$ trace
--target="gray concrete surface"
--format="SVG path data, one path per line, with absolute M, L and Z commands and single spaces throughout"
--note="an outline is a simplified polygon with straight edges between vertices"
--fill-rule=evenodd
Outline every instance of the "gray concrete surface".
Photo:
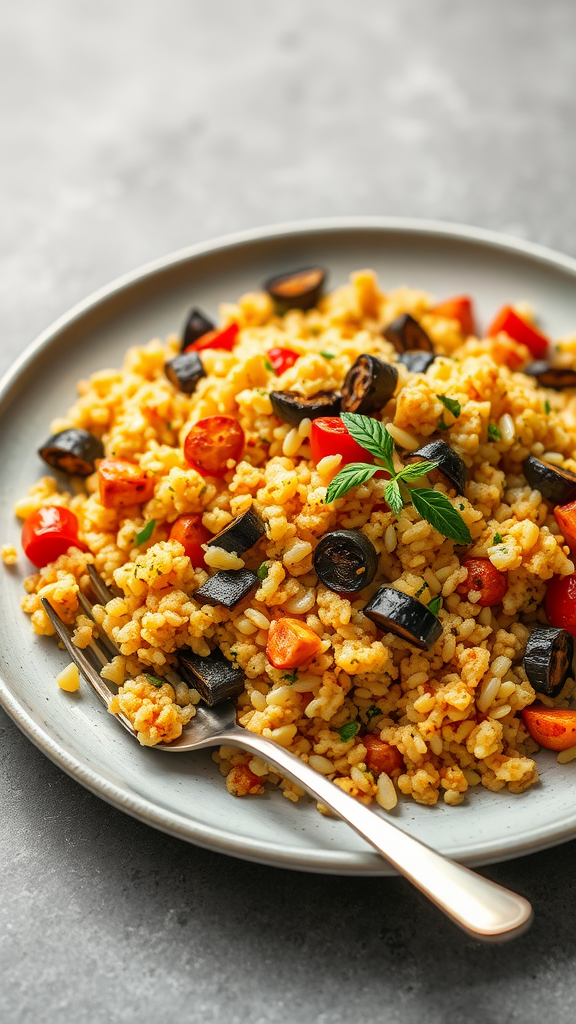
M 390 213 L 445 218 L 514 232 L 576 255 L 575 164 L 576 6 L 568 0 L 313 0 L 4 0 L 0 50 L 3 227 L 0 242 L 0 372 L 51 319 L 98 286 L 156 255 L 233 229 L 306 216 L 348 213 Z M 242 1024 L 347 1024 L 352 1021 L 445 1024 L 571 1023 L 576 1017 L 575 843 L 485 871 L 532 898 L 537 922 L 529 935 L 506 947 L 480 947 L 459 935 L 401 881 L 326 878 L 259 868 L 187 846 L 131 820 L 87 793 L 47 761 L 0 712 L 0 974 L 0 1021 L 101 1024 L 150 1020 Z

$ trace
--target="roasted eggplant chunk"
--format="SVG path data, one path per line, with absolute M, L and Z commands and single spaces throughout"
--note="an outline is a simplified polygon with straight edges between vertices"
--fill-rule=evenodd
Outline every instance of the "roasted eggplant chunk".
M 367 415 L 375 411 L 382 409 L 393 396 L 398 380 L 398 372 L 395 366 L 385 362 L 372 355 L 362 354 L 358 358 L 349 371 L 345 379 L 342 391 L 342 411 Z
M 38 451 L 41 458 L 54 469 L 70 475 L 87 476 L 93 473 L 95 469 L 95 461 L 104 457 L 104 448 L 101 440 L 91 433 L 83 429 L 75 428 L 68 428 L 50 437 Z

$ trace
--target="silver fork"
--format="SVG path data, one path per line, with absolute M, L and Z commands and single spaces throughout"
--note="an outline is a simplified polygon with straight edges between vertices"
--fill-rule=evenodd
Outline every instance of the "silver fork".
M 301 786 L 347 823 L 461 928 L 476 939 L 503 941 L 517 936 L 528 928 L 532 919 L 532 908 L 527 900 L 433 850 L 401 829 L 390 819 L 366 807 L 284 748 L 260 735 L 246 730 L 237 724 L 234 703 L 228 700 L 214 707 L 197 704 L 196 714 L 178 739 L 168 744 L 159 744 L 154 748 L 171 754 L 230 744 L 255 754 Z M 72 643 L 72 631 L 61 620 L 48 601 L 42 597 L 42 604 L 52 624 L 74 662 L 108 709 L 114 695 L 85 652 Z M 111 640 L 100 629 L 99 644 L 95 640 L 91 646 L 93 654 L 102 665 L 118 652 Z M 99 602 L 106 604 L 114 595 L 90 565 L 93 589 Z M 135 739 L 136 733 L 126 716 L 115 714 L 123 726 Z M 85 595 L 80 594 L 83 611 L 92 618 L 92 608 Z

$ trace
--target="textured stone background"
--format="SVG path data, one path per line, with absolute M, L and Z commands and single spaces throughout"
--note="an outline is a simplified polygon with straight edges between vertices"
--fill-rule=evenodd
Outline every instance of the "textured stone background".
M 50 320 L 109 279 L 169 250 L 239 228 L 299 217 L 348 213 L 389 213 L 442 218 L 504 229 L 576 255 L 575 163 L 576 5 L 566 0 L 290 0 L 4 0 L 0 61 L 4 153 L 0 184 L 2 210 L 0 372 Z M 0 712 L 0 879 L 0 1019 L 7 1023 L 109 1024 L 156 1019 L 232 1024 L 347 1024 L 351 1021 L 498 1024 L 574 1021 L 576 1013 L 575 843 L 485 871 L 531 897 L 537 922 L 527 936 L 506 947 L 481 947 L 463 938 L 401 880 L 324 878 L 252 866 L 190 847 L 126 818 L 79 787 L 38 753 Z

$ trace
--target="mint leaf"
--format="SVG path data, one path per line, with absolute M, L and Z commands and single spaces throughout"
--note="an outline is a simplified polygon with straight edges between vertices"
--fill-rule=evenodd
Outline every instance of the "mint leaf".
M 488 438 L 493 441 L 499 441 L 501 438 L 501 433 L 499 429 L 495 424 L 489 423 L 488 428 Z
M 410 490 L 410 496 L 413 504 L 419 515 L 427 521 L 441 534 L 452 540 L 456 543 L 465 545 L 470 544 L 472 540 L 468 527 L 459 513 L 444 494 L 432 489 L 418 488 Z
M 262 562 L 257 571 L 258 578 L 262 581 L 267 577 L 268 573 L 268 566 L 266 562 Z
M 166 681 L 162 679 L 153 675 L 147 674 L 145 672 L 145 676 L 149 683 L 159 689 L 164 683 Z
M 404 501 L 402 497 L 399 485 L 397 481 L 393 480 L 386 486 L 384 498 L 387 503 L 395 514 L 398 517 L 404 506 Z
M 343 412 L 340 416 L 351 436 L 363 447 L 372 454 L 384 460 L 391 473 L 394 473 L 392 458 L 394 447 L 394 442 L 383 423 L 373 418 L 359 414 Z
M 336 730 L 343 742 L 347 742 L 355 736 L 359 729 L 359 725 L 355 720 L 344 725 Z
M 456 418 L 460 417 L 461 410 L 461 406 L 460 402 L 447 396 L 442 394 L 435 395 L 448 411 Z
M 548 399 L 546 399 L 544 403 L 544 408 L 546 415 L 550 414 L 551 410 L 551 405 Z
M 335 358 L 335 354 L 324 351 L 320 351 L 320 355 L 329 360 Z
M 148 521 L 141 531 L 136 534 L 135 542 L 139 546 L 147 542 L 150 538 L 156 525 L 155 519 Z
M 492 542 L 493 545 L 498 545 L 503 543 L 503 540 L 498 531 L 494 536 Z
M 432 599 L 428 605 L 428 610 L 434 615 L 438 618 L 438 614 L 441 602 L 441 598 L 439 596 Z
M 438 462 L 434 461 L 424 461 L 408 464 L 396 475 L 396 479 L 406 482 L 417 479 L 434 470 L 438 466 Z
M 345 494 L 350 490 L 371 479 L 375 473 L 379 471 L 380 467 L 371 465 L 364 463 L 353 463 L 344 467 L 334 478 L 331 482 L 327 490 L 326 497 L 326 503 L 329 504 Z

